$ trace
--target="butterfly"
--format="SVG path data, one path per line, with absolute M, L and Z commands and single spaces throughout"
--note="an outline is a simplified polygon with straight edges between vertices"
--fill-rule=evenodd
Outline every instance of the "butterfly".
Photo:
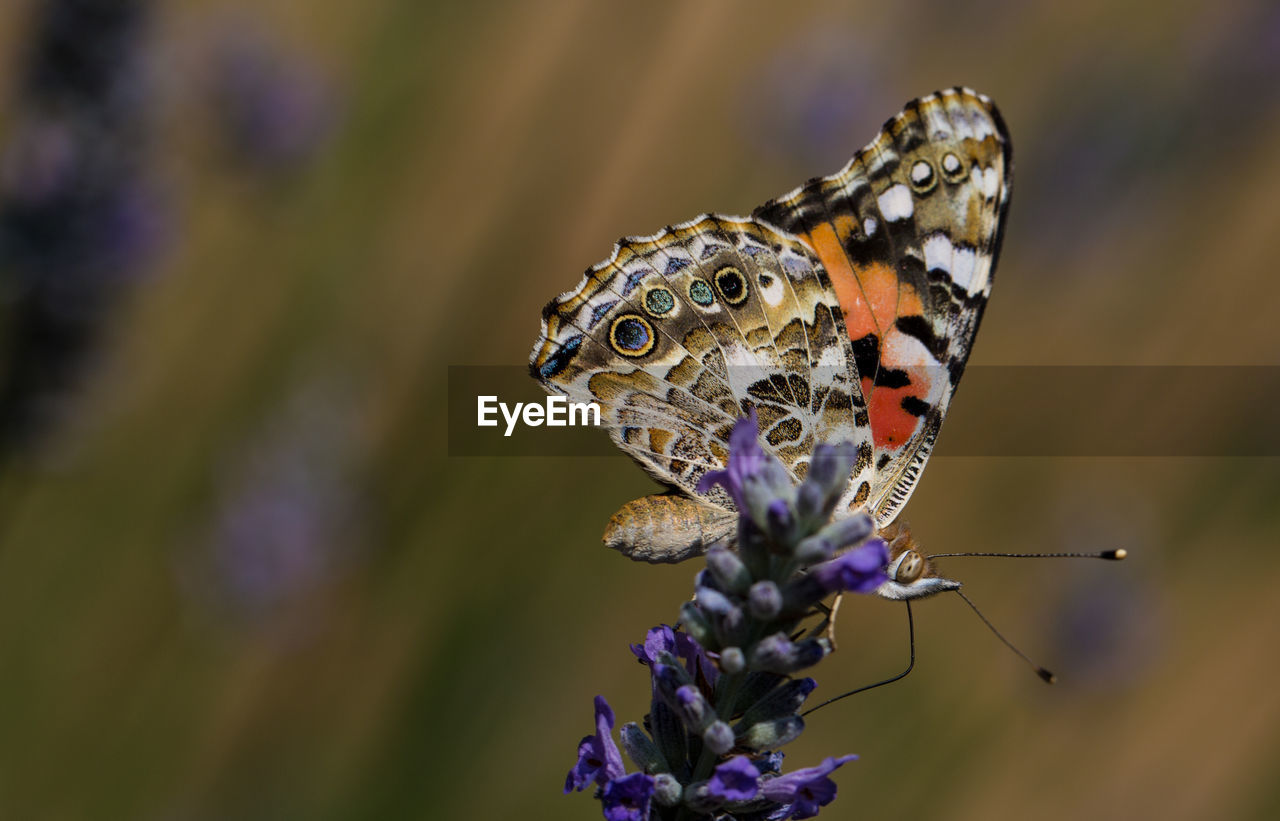
M 1012 169 L 1011 143 L 1001 117 L 989 98 L 966 88 L 952 88 L 910 101 L 844 168 L 765 203 L 745 218 L 706 214 L 648 236 L 622 238 L 608 259 L 588 269 L 580 285 L 547 304 L 530 371 L 546 390 L 575 402 L 596 402 L 613 442 L 670 491 L 629 502 L 610 519 L 604 542 L 634 559 L 673 563 L 699 554 L 732 531 L 737 521 L 733 503 L 719 486 L 699 493 L 699 478 L 725 466 L 733 422 L 755 408 L 763 445 L 799 480 L 818 442 L 854 442 L 858 455 L 835 515 L 869 511 L 890 547 L 889 580 L 876 592 L 889 599 L 910 599 L 960 587 L 940 576 L 895 520 L 916 486 L 962 374 L 989 296 L 1009 201 Z

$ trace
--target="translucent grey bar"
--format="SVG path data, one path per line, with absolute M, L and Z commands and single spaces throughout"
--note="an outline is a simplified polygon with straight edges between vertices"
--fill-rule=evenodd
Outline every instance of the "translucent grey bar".
M 969 366 L 943 426 L 935 456 L 1070 457 L 1280 457 L 1280 366 Z M 496 427 L 477 426 L 478 396 L 492 396 L 512 409 L 517 402 L 545 404 L 546 394 L 523 366 L 450 366 L 448 376 L 448 454 L 452 457 L 588 457 L 621 456 L 603 430 L 579 426 L 558 427 L 515 425 L 507 437 L 503 413 L 495 408 Z

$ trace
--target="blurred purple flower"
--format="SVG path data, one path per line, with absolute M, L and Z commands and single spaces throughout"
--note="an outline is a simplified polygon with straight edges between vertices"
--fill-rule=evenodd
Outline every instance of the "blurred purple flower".
M 744 133 L 758 143 L 760 149 L 786 159 L 790 165 L 809 172 L 842 164 L 862 145 L 867 127 L 879 124 L 867 118 L 876 116 L 894 102 L 881 96 L 889 90 L 881 67 L 887 64 L 874 36 L 868 37 L 866 31 L 852 31 L 826 22 L 803 28 L 743 82 L 740 110 L 746 125 Z
M 1065 587 L 1056 596 L 1052 610 L 1056 618 L 1052 634 L 1056 648 L 1055 655 L 1062 659 L 1062 666 L 1071 673 L 1063 679 L 1064 686 L 1111 691 L 1116 687 L 1138 683 L 1162 650 L 1160 602 L 1140 581 L 1109 575 L 1092 568 L 1072 569 Z
M 37 7 L 19 80 L 7 143 L 0 154 L 0 292 L 7 362 L 0 377 L 0 449 L 29 445 L 56 422 L 49 409 L 65 407 L 65 396 L 77 382 L 124 283 L 145 272 L 162 240 L 167 221 L 149 174 L 150 78 L 143 59 L 148 45 L 149 3 L 127 0 L 55 0 Z
M 229 142 L 237 157 L 264 170 L 286 171 L 297 168 L 312 159 L 330 135 L 335 119 L 335 99 L 331 84 L 313 63 L 300 55 L 286 52 L 263 33 L 240 24 L 227 31 L 216 43 L 212 60 L 212 89 L 216 111 Z
M 349 445 L 353 421 L 347 395 L 328 383 L 305 383 L 278 411 L 229 458 L 220 477 L 208 533 L 195 555 L 181 557 L 185 586 L 248 616 L 261 615 L 332 578 L 353 556 L 352 546 L 361 528 L 364 506 L 354 490 Z

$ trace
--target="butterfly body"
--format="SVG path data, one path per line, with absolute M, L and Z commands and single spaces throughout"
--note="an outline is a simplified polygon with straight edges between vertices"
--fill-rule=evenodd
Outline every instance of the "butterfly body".
M 838 173 L 812 181 L 756 209 L 750 219 L 705 215 L 646 237 L 623 238 L 609 259 L 589 269 L 579 286 L 547 305 L 530 372 L 548 391 L 600 404 L 603 422 L 616 444 L 672 492 L 633 501 L 616 513 L 606 529 L 605 543 L 639 560 L 666 562 L 687 559 L 732 532 L 737 514 L 721 488 L 698 492 L 699 478 L 727 463 L 729 433 L 735 420 L 754 407 L 760 421 L 762 442 L 797 479 L 804 477 L 815 443 L 849 441 L 859 453 L 835 515 L 867 510 L 886 534 L 915 487 L 967 359 L 988 296 L 1008 198 L 1012 165 L 1008 135 L 990 99 L 966 89 L 951 89 L 914 100 Z M 909 581 L 913 548 L 900 541 L 895 559 L 905 572 L 881 593 L 888 598 L 911 598 L 949 589 L 926 562 Z

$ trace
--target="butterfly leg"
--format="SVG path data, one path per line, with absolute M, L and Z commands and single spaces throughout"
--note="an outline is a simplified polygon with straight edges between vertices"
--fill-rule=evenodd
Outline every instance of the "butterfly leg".
M 830 612 L 827 617 L 827 637 L 830 642 L 833 653 L 838 648 L 835 635 L 835 629 L 838 612 L 843 599 L 843 593 L 838 593 L 831 606 Z

